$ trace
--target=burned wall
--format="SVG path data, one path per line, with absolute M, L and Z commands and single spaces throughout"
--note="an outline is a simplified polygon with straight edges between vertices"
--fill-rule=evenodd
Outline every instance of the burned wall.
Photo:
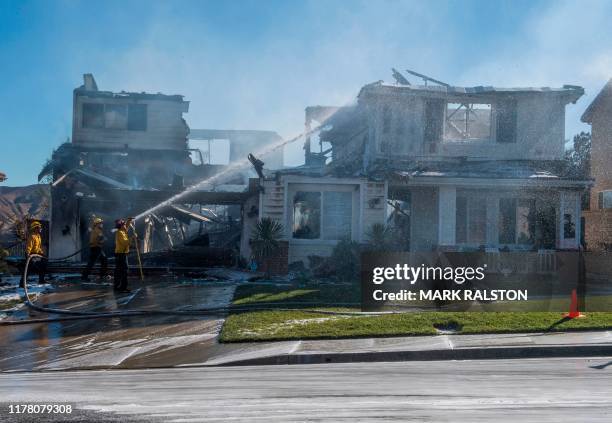
M 580 97 L 583 92 L 580 88 L 544 89 L 492 89 L 488 91 L 482 87 L 477 93 L 458 93 L 459 88 L 447 92 L 442 86 L 437 89 L 401 87 L 375 84 L 363 88 L 359 98 L 359 105 L 365 109 L 370 128 L 366 162 L 376 159 L 395 159 L 461 157 L 492 160 L 559 160 L 563 158 L 565 138 L 565 105 Z

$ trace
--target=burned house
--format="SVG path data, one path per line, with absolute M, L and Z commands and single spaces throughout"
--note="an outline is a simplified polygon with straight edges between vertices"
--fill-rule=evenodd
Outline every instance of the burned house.
M 114 219 L 135 216 L 183 192 L 185 188 L 220 174 L 236 159 L 246 160 L 244 149 L 259 143 L 277 141 L 280 137 L 272 131 L 244 131 L 194 130 L 193 139 L 208 140 L 208 148 L 192 148 L 191 131 L 184 118 L 190 104 L 180 95 L 100 91 L 92 75 L 86 73 L 83 85 L 74 90 L 72 139 L 55 150 L 39 176 L 51 182 L 50 258 L 64 257 L 79 251 L 87 245 L 89 225 L 93 216 L 104 218 L 109 237 Z M 200 189 L 195 189 L 137 222 L 144 253 L 172 249 L 179 245 L 210 246 L 238 250 L 241 232 L 241 207 L 248 196 L 247 187 L 251 171 L 242 171 Z M 231 158 L 224 163 L 211 163 L 210 141 L 223 139 L 230 143 Z M 71 257 L 77 262 L 84 258 L 80 252 Z M 109 253 L 113 246 L 108 243 Z
M 583 95 L 582 87 L 537 88 L 457 87 L 435 82 L 428 85 L 411 85 L 403 78 L 395 83 L 377 82 L 363 86 L 354 105 L 339 107 L 314 106 L 306 109 L 307 130 L 319 124 L 320 131 L 307 139 L 305 165 L 282 170 L 263 180 L 259 203 L 260 216 L 278 220 L 285 228 L 289 263 L 301 261 L 308 267 L 308 256 L 328 256 L 339 240 L 347 238 L 361 243 L 368 242 L 368 230 L 378 223 L 392 228 L 398 250 L 407 251 L 453 250 L 458 251 L 494 251 L 578 249 L 580 240 L 581 195 L 591 182 L 574 178 L 564 173 L 565 106 L 576 101 Z M 318 141 L 319 148 L 310 145 Z
M 589 250 L 598 251 L 610 251 L 612 247 L 612 173 L 610 165 L 612 161 L 612 78 L 607 83 L 588 107 L 581 118 L 582 121 L 591 125 L 591 176 L 596 180 L 591 191 L 589 210 L 584 212 L 585 216 L 585 241 Z

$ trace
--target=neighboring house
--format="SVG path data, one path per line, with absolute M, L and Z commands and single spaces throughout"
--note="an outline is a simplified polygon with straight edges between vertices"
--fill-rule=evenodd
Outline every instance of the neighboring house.
M 88 244 L 88 226 L 93 216 L 104 218 L 109 235 L 115 219 L 134 216 L 174 196 L 190 186 L 217 175 L 238 160 L 247 161 L 247 152 L 263 144 L 278 144 L 282 138 L 272 131 L 202 129 L 191 132 L 183 116 L 189 110 L 189 103 L 180 95 L 100 91 L 92 74 L 84 74 L 84 84 L 73 91 L 73 107 L 72 140 L 60 145 L 38 176 L 51 182 L 51 234 L 50 257 L 55 258 L 69 256 Z M 247 198 L 248 180 L 255 172 L 236 172 L 211 186 L 196 190 L 138 222 L 145 253 L 184 245 L 213 246 L 235 250 L 240 243 L 241 206 Z M 227 156 L 225 162 L 216 164 L 211 161 L 211 143 L 223 140 L 226 144 Z M 273 168 L 282 166 L 282 152 L 275 151 L 265 156 Z M 191 148 L 193 140 L 204 148 Z M 71 257 L 77 261 L 83 259 L 79 253 Z M 112 254 L 112 242 L 107 242 L 107 247 Z
M 583 114 L 581 120 L 591 125 L 591 176 L 596 181 L 591 191 L 589 210 L 584 212 L 585 216 L 585 241 L 589 250 L 598 251 L 604 250 L 608 251 L 612 249 L 612 107 L 612 79 L 610 79 Z
M 396 234 L 401 234 L 400 249 L 412 251 L 451 250 L 501 250 L 578 249 L 580 241 L 581 195 L 591 182 L 574 179 L 564 173 L 565 107 L 583 96 L 583 88 L 574 86 L 534 88 L 455 87 L 439 85 L 419 86 L 378 82 L 362 87 L 355 105 L 344 107 L 310 107 L 306 109 L 307 130 L 317 121 L 323 128 L 318 134 L 320 151 L 313 153 L 310 145 L 316 135 L 309 136 L 306 145 L 306 165 L 280 171 L 260 182 L 259 217 L 273 217 L 284 224 L 290 262 L 302 261 L 306 266 L 310 255 L 328 256 L 339 239 L 348 238 L 358 242 L 367 242 L 367 230 L 377 222 L 393 226 Z

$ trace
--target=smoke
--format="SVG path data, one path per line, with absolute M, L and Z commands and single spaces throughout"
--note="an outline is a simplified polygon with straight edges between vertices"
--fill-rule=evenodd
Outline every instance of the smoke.
M 612 31 L 607 31 L 612 13 L 612 3 L 603 1 L 578 2 L 574 1 L 554 1 L 540 6 L 527 16 L 514 34 L 498 45 L 494 54 L 487 54 L 485 59 L 467 67 L 458 79 L 462 84 L 471 85 L 487 84 L 506 87 L 513 86 L 561 86 L 565 84 L 579 85 L 585 87 L 585 95 L 574 105 L 568 104 L 566 118 L 566 138 L 570 139 L 576 133 L 591 130 L 589 126 L 580 122 L 580 117 L 590 102 L 612 75 Z
M 189 193 L 213 187 L 215 185 L 221 184 L 228 180 L 238 172 L 250 166 L 250 161 L 246 158 L 229 164 L 225 169 L 213 176 L 205 179 L 187 188 L 181 192 L 137 215 L 134 220 L 141 219 L 161 209 L 177 202 Z M 282 140 L 263 147 L 259 150 L 255 152 L 255 157 L 261 157 L 287 145 L 294 143 L 320 131 L 321 126 L 317 126 L 309 131 L 306 131 L 288 140 Z M 331 113 L 322 119 L 324 121 L 330 118 L 333 114 Z
M 368 2 L 348 3 L 309 2 L 299 6 L 276 11 L 260 3 L 253 19 L 265 19 L 261 27 L 239 26 L 220 28 L 223 21 L 211 24 L 210 20 L 169 13 L 163 4 L 155 3 L 150 5 L 158 10 L 155 18 L 144 27 L 142 37 L 132 47 L 117 51 L 113 58 L 107 54 L 95 73 L 100 89 L 177 93 L 185 95 L 191 107 L 185 118 L 191 128 L 250 129 L 275 130 L 285 138 L 304 129 L 304 108 L 311 105 L 343 105 L 354 99 L 363 85 L 389 76 L 391 66 L 409 62 L 434 70 L 438 67 L 429 65 L 439 60 L 427 44 L 410 42 L 421 36 L 433 35 L 432 29 L 424 30 L 423 23 L 435 28 L 435 13 L 424 5 L 413 4 L 408 7 L 404 4 L 392 2 L 373 5 Z M 298 144 L 286 147 L 285 162 L 291 166 L 303 163 L 303 152 Z M 388 31 L 402 31 L 402 37 L 390 38 Z M 241 14 L 236 13 L 227 20 L 228 26 Z M 385 25 L 368 25 L 370 21 L 385 22 Z
M 587 95 L 567 111 L 567 136 L 586 128 L 579 122 L 580 113 L 612 74 L 612 31 L 607 30 L 612 12 L 612 3 L 603 1 L 463 1 L 459 2 L 345 1 L 260 2 L 247 0 L 235 2 L 108 2 L 92 11 L 90 2 L 62 2 L 30 4 L 26 13 L 6 13 L 5 27 L 19 23 L 0 50 L 9 59 L 0 71 L 8 82 L 0 117 L 6 140 L 5 155 L 16 160 L 7 160 L 2 171 L 9 175 L 11 183 L 22 183 L 29 174 L 35 175 L 51 147 L 71 135 L 71 89 L 79 85 L 82 73 L 93 72 L 101 89 L 184 94 L 191 103 L 186 119 L 192 128 L 273 129 L 285 137 L 302 131 L 306 105 L 342 105 L 355 97 L 363 84 L 390 77 L 390 67 L 416 70 L 455 85 L 546 86 L 568 83 L 585 86 Z M 299 145 L 286 148 L 287 164 L 298 164 L 303 157 Z

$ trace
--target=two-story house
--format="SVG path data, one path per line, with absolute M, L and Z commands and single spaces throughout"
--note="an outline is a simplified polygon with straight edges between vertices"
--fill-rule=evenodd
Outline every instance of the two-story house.
M 103 218 L 109 231 L 115 219 L 134 216 L 174 196 L 186 187 L 200 182 L 220 173 L 231 163 L 246 159 L 248 152 L 260 144 L 278 143 L 280 136 L 272 131 L 200 129 L 190 130 L 184 117 L 190 106 L 182 95 L 168 95 L 160 93 L 106 91 L 99 89 L 92 74 L 84 74 L 82 84 L 73 90 L 72 139 L 56 149 L 38 177 L 51 180 L 50 258 L 70 256 L 76 261 L 83 258 L 79 252 L 88 242 L 88 229 L 93 216 Z M 199 236 L 215 224 L 223 228 L 240 219 L 242 202 L 250 174 L 237 172 L 222 181 L 225 185 L 202 188 L 148 217 L 146 223 L 138 222 L 143 241 L 142 251 L 147 252 L 189 242 L 191 235 Z M 211 162 L 211 143 L 224 140 L 228 156 L 226 161 Z M 203 205 L 221 208 L 225 218 L 210 219 L 200 213 Z M 269 166 L 282 167 L 282 151 L 264 156 Z M 108 253 L 112 253 L 112 242 L 107 242 Z M 209 148 L 193 146 L 200 144 Z
M 589 210 L 584 212 L 586 220 L 585 231 L 587 248 L 592 251 L 610 251 L 612 247 L 612 168 L 610 164 L 612 160 L 612 79 L 610 79 L 588 107 L 582 116 L 582 121 L 591 125 L 592 130 L 591 151 L 591 166 L 590 171 L 595 183 L 591 191 Z
M 578 249 L 580 240 L 580 196 L 590 183 L 564 175 L 565 107 L 583 96 L 582 87 L 534 88 L 457 87 L 437 85 L 421 86 L 377 82 L 361 88 L 355 105 L 344 107 L 308 107 L 306 119 L 307 129 L 316 121 L 323 128 L 318 134 L 321 152 L 310 153 L 310 138 L 306 146 L 307 156 L 305 166 L 277 172 L 274 178 L 263 180 L 259 203 L 260 217 L 272 217 L 284 225 L 290 263 L 301 260 L 306 266 L 310 255 L 327 256 L 342 237 L 366 243 L 369 228 L 375 223 L 389 224 L 403 238 L 401 249 L 410 251 L 453 250 L 511 250 Z

